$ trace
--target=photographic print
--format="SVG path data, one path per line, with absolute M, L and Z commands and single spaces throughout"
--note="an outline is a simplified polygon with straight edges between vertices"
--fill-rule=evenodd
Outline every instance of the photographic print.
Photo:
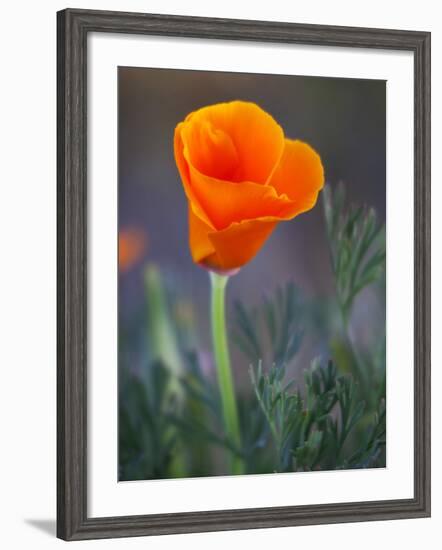
M 69 9 L 57 13 L 57 537 L 76 540 L 427 517 L 430 513 L 430 318 L 430 165 L 430 32 Z
M 119 481 L 380 468 L 386 467 L 385 223 L 386 203 L 386 81 L 302 76 L 118 67 L 118 339 Z

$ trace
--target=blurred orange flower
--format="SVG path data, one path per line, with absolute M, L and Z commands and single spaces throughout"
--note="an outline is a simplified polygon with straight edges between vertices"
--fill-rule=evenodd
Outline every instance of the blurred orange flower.
M 143 256 L 146 249 L 147 241 L 145 233 L 141 229 L 131 228 L 119 230 L 118 245 L 118 262 L 120 271 L 125 272 L 132 268 Z
M 175 129 L 174 144 L 175 158 L 189 204 L 189 237 L 191 254 L 195 262 L 215 271 L 226 272 L 240 268 L 254 257 L 279 222 L 291 219 L 315 206 L 318 194 L 324 183 L 324 172 L 320 157 L 309 145 L 300 141 L 285 138 L 283 130 L 271 116 L 254 103 L 235 101 L 202 108 L 188 115 Z

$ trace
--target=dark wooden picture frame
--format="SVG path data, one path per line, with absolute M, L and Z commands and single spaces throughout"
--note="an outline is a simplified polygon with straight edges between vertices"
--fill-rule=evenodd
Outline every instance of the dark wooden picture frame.
M 57 536 L 66 540 L 72 540 L 303 525 L 423 517 L 430 516 L 430 33 L 422 32 L 249 21 L 69 9 L 57 13 L 58 82 L 57 133 L 57 211 L 58 233 L 57 258 L 58 268 L 57 285 L 58 322 L 57 357 Z M 412 51 L 414 56 L 414 261 L 414 497 L 410 499 L 182 513 L 91 518 L 87 515 L 87 209 L 87 38 L 89 32 L 100 32 L 301 44 Z

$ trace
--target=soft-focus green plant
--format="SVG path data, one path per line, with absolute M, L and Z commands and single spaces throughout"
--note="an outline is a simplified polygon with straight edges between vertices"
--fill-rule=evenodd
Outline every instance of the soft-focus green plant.
M 378 222 L 375 211 L 371 208 L 347 206 L 345 187 L 341 184 L 334 189 L 328 184 L 322 192 L 326 231 L 338 307 L 341 314 L 342 326 L 340 337 L 335 337 L 332 342 L 333 355 L 340 369 L 345 371 L 349 370 L 357 379 L 360 396 L 365 400 L 370 411 L 375 411 L 381 398 L 385 398 L 385 321 L 383 331 L 378 333 L 369 353 L 364 353 L 355 346 L 351 324 L 351 317 L 357 296 L 368 286 L 379 285 L 379 296 L 385 295 L 385 265 L 386 253 L 385 226 Z M 382 300 L 385 305 L 384 296 Z
M 160 361 L 156 361 L 147 367 L 144 380 L 139 375 L 129 374 L 120 378 L 119 391 L 119 480 L 161 478 L 174 477 L 173 464 L 176 456 L 177 436 L 176 431 L 171 429 L 171 425 L 167 416 L 169 409 L 174 407 L 173 398 L 169 392 L 170 372 Z
M 385 301 L 385 228 L 377 223 L 374 211 L 364 208 L 347 207 L 343 186 L 335 190 L 327 187 L 323 194 L 327 238 L 336 292 L 334 296 L 310 298 L 290 283 L 265 296 L 260 305 L 251 307 L 239 301 L 233 304 L 231 330 L 233 339 L 245 357 L 245 364 L 234 366 L 250 370 L 250 384 L 242 385 L 236 396 L 241 439 L 234 439 L 223 421 L 223 407 L 215 376 L 213 357 L 201 348 L 190 304 L 175 278 L 171 294 L 166 277 L 158 268 L 150 266 L 145 273 L 146 315 L 137 318 L 137 325 L 142 324 L 147 343 L 137 368 L 133 367 L 130 351 L 132 330 L 121 331 L 119 398 L 119 480 L 185 477 L 231 474 L 233 462 L 240 463 L 243 473 L 260 473 L 381 467 L 385 465 L 385 332 L 381 324 L 374 334 L 374 344 L 364 351 L 352 333 L 352 318 L 359 294 L 370 285 L 380 299 Z M 304 371 L 304 378 L 297 376 L 305 359 L 305 352 L 299 354 L 304 335 L 319 348 L 328 361 L 314 360 Z
M 164 366 L 170 370 L 169 382 L 170 390 L 179 398 L 182 392 L 178 380 L 182 374 L 183 370 L 182 360 L 180 356 L 177 343 L 177 339 L 167 302 L 167 292 L 158 267 L 154 264 L 149 264 L 145 270 L 144 275 L 148 317 L 148 324 L 147 329 L 149 334 L 150 350 L 151 357 L 156 361 L 161 361 Z
M 350 435 L 362 417 L 364 410 L 364 402 L 358 401 L 353 380 L 348 376 L 338 376 L 336 368 L 330 360 L 324 368 L 320 366 L 319 361 L 315 360 L 309 369 L 305 371 L 305 397 L 293 386 L 293 382 L 284 382 L 284 368 L 273 367 L 265 374 L 260 363 L 256 371 L 251 367 L 251 377 L 255 393 L 269 425 L 275 449 L 275 471 L 283 472 L 292 471 L 321 470 L 361 467 L 362 463 L 378 466 L 380 451 L 385 443 L 385 431 L 382 427 L 382 418 L 373 415 L 369 429 L 365 430 L 362 446 L 347 444 Z
M 299 293 L 294 284 L 290 282 L 285 286 L 279 286 L 273 295 L 264 297 L 262 306 L 253 308 L 249 312 L 241 301 L 236 301 L 234 307 L 234 319 L 236 323 L 233 335 L 234 341 L 249 360 L 254 364 L 267 358 L 271 364 L 282 365 L 291 361 L 299 349 L 302 339 L 303 332 L 299 326 L 301 314 Z
M 337 297 L 342 313 L 344 324 L 348 326 L 352 306 L 357 295 L 366 287 L 377 280 L 384 273 L 386 253 L 385 246 L 385 227 L 377 222 L 375 211 L 362 206 L 358 207 L 353 206 L 347 207 L 344 186 L 340 183 L 334 192 L 329 184 L 324 188 L 322 193 L 328 241 Z
M 222 448 L 240 457 L 241 451 L 223 430 L 222 413 L 220 398 L 216 385 L 203 374 L 197 355 L 193 352 L 187 355 L 187 365 L 188 369 L 186 375 L 180 379 L 186 396 L 188 407 L 177 414 L 170 414 L 169 419 L 181 432 L 184 440 L 188 443 L 199 447 L 206 446 Z M 198 475 L 198 468 L 192 468 L 192 475 Z

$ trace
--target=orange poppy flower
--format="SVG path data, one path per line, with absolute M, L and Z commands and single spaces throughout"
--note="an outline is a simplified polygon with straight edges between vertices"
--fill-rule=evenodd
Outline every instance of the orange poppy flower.
M 274 119 L 256 104 L 240 101 L 232 101 L 202 108 L 188 115 L 175 129 L 174 144 L 175 158 L 189 204 L 189 239 L 191 253 L 194 261 L 209 269 L 220 272 L 233 271 L 240 268 L 254 257 L 279 222 L 291 219 L 315 206 L 318 194 L 324 183 L 324 172 L 320 157 L 309 145 L 300 141 L 285 138 L 283 131 Z

